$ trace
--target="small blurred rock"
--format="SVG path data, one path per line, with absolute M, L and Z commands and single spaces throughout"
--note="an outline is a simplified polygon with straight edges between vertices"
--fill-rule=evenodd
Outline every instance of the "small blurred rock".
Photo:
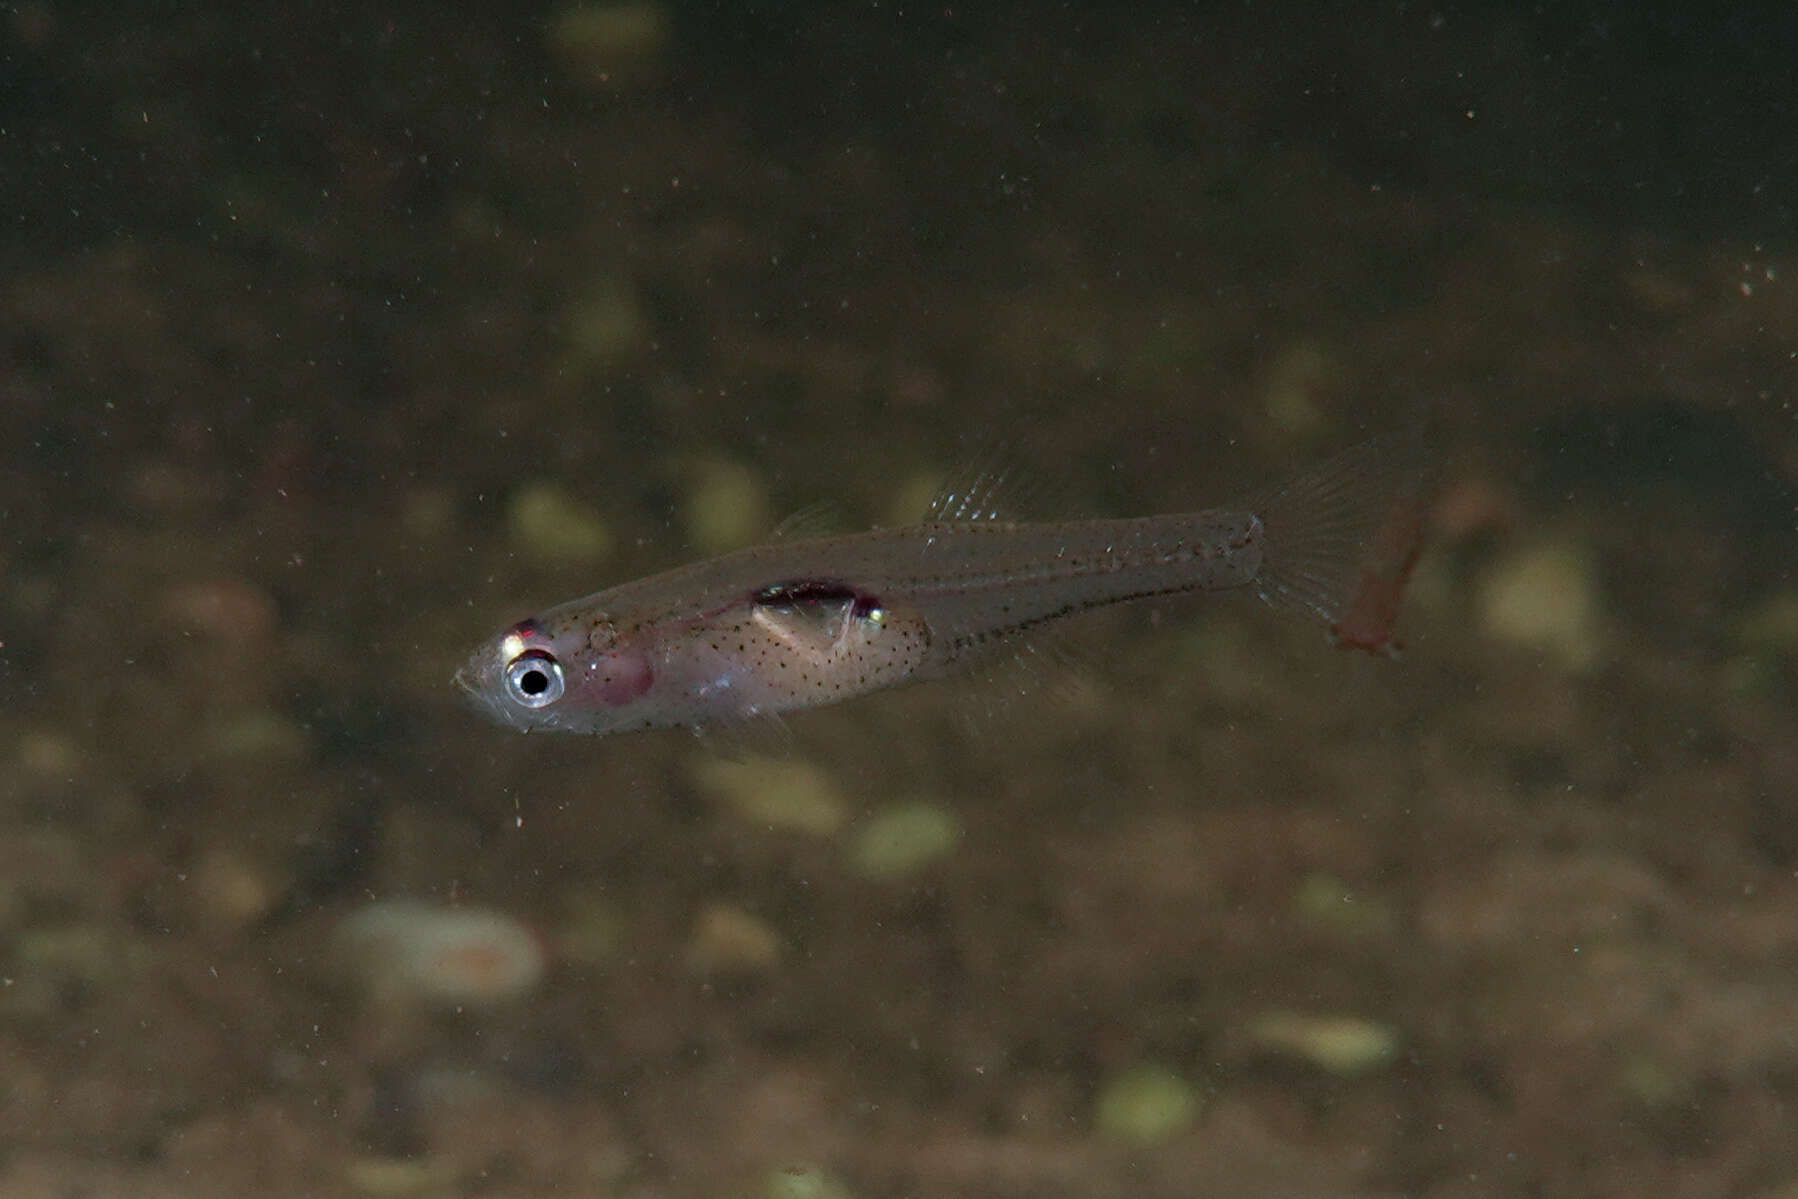
M 521 998 L 535 989 L 546 970 L 546 954 L 540 939 L 522 923 L 500 912 L 477 908 L 440 906 L 412 900 L 392 900 L 369 903 L 343 920 L 336 930 L 335 944 L 353 979 L 384 1000 L 455 1006 L 490 1006 Z
M 682 520 L 689 541 L 696 552 L 710 557 L 765 540 L 773 522 L 766 489 L 758 473 L 735 462 L 702 460 L 689 465 L 682 505 Z
M 553 17 L 546 40 L 550 52 L 571 84 L 602 88 L 625 88 L 647 84 L 660 77 L 670 29 L 667 11 L 656 3 L 575 3 L 563 8 Z
M 1095 1124 L 1100 1132 L 1115 1139 L 1146 1145 L 1165 1141 L 1192 1126 L 1203 1106 L 1196 1089 L 1179 1074 L 1159 1064 L 1145 1063 L 1133 1067 L 1105 1083 L 1098 1095 L 1095 1112 Z
M 935 802 L 919 799 L 894 804 L 877 812 L 857 830 L 850 851 L 851 862 L 858 873 L 867 878 L 878 880 L 892 880 L 911 875 L 952 854 L 961 841 L 962 831 L 959 819 L 953 810 Z
M 345 1181 L 356 1193 L 379 1197 L 435 1195 L 458 1192 L 464 1169 L 454 1161 L 438 1158 L 360 1158 L 345 1165 Z
M 202 917 L 221 927 L 232 929 L 246 928 L 269 912 L 279 896 L 279 890 L 269 876 L 253 862 L 227 849 L 206 850 L 187 875 L 195 907 Z
M 164 589 L 158 605 L 161 616 L 170 627 L 187 635 L 219 639 L 241 644 L 263 641 L 273 636 L 278 624 L 278 609 L 272 596 L 264 589 L 244 579 L 192 580 L 175 583 Z
M 539 561 L 577 565 L 595 564 L 608 556 L 613 544 L 612 534 L 601 516 L 557 485 L 546 481 L 527 482 L 512 496 L 508 506 L 508 519 L 512 539 L 526 553 Z
M 302 762 L 310 756 L 311 742 L 307 729 L 297 721 L 278 712 L 263 708 L 250 708 L 225 717 L 208 729 L 207 749 L 220 757 L 240 762 Z
M 784 1167 L 768 1172 L 763 1190 L 766 1199 L 854 1199 L 854 1193 L 848 1186 L 825 1171 L 815 1166 L 805 1165 Z
M 708 757 L 696 761 L 690 773 L 699 789 L 733 807 L 743 818 L 774 828 L 825 837 L 835 834 L 846 821 L 848 804 L 834 780 L 820 767 L 804 760 L 758 757 L 730 760 Z
M 1735 629 L 1737 642 L 1745 651 L 1786 656 L 1798 656 L 1798 590 L 1785 590 L 1770 596 L 1748 612 L 1738 621 Z
M 1316 1016 L 1287 1012 L 1270 1012 L 1257 1019 L 1249 1029 L 1251 1039 L 1261 1050 L 1301 1060 L 1340 1077 L 1360 1076 L 1389 1065 L 1397 1055 L 1400 1037 L 1390 1026 L 1355 1017 L 1336 1015 Z
M 573 300 L 564 314 L 567 339 L 562 364 L 564 370 L 577 377 L 611 370 L 646 348 L 650 337 L 649 319 L 635 288 L 629 280 L 613 276 L 604 276 L 593 281 L 583 293 Z
M 592 891 L 578 890 L 564 897 L 565 918 L 557 930 L 558 956 L 565 960 L 591 965 L 608 961 L 616 956 L 624 942 L 627 926 L 627 918 L 609 899 Z
M 1490 636 L 1547 654 L 1569 671 L 1582 671 L 1594 665 L 1600 656 L 1602 615 L 1596 568 L 1587 549 L 1570 543 L 1541 542 L 1516 549 L 1489 568 L 1481 584 L 1479 603 L 1480 624 Z
M 1330 421 L 1320 398 L 1340 387 L 1344 372 L 1342 364 L 1315 341 L 1299 341 L 1285 347 L 1270 364 L 1262 389 L 1264 406 L 1270 420 L 1287 434 L 1311 438 L 1327 431 Z
M 703 909 L 697 918 L 687 951 L 688 964 L 702 973 L 760 973 L 776 965 L 782 954 L 781 938 L 776 930 L 764 920 L 738 907 L 716 903 Z

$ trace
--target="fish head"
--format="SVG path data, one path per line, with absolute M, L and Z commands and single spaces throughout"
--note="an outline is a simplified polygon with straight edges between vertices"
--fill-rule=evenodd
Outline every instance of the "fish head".
M 588 611 L 579 620 L 538 618 L 521 621 L 475 648 L 454 678 L 474 708 L 496 722 L 522 732 L 553 730 L 592 733 L 623 731 L 655 723 L 642 701 L 650 692 L 656 676 L 653 646 L 620 636 L 611 621 Z

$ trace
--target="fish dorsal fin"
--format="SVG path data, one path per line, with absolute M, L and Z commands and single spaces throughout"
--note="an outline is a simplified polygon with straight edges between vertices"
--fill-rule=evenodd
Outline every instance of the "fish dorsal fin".
M 807 505 L 791 513 L 774 528 L 771 534 L 771 540 L 802 540 L 830 536 L 842 531 L 843 525 L 841 511 L 837 504 L 830 500 L 820 500 Z

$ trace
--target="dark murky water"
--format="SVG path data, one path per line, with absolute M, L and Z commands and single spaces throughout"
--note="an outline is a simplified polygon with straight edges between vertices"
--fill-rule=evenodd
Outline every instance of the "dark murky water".
M 1183 1196 L 1777 1195 L 1798 1184 L 1791 1132 L 1798 1091 L 1798 440 L 1788 31 L 1747 18 L 1703 27 L 1663 10 L 1289 12 L 1173 7 L 1146 10 L 622 7 L 120 10 L 38 3 L 8 9 L 0 84 L 0 256 L 0 1194 L 21 1195 Z M 596 739 L 509 736 L 462 708 L 448 678 L 475 639 L 541 605 L 756 538 L 788 511 L 829 499 L 850 525 L 898 521 L 948 471 L 1000 445 L 1070 515 L 1170 511 L 1224 499 L 1378 430 L 1429 424 L 1445 475 L 1395 663 L 1336 653 L 1310 628 L 1232 596 L 1154 605 L 1097 619 L 990 677 L 878 696 L 717 746 L 675 733 Z

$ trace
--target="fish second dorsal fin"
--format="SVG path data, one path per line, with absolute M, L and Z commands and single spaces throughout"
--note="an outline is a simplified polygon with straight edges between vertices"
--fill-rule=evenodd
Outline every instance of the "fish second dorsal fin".
M 950 472 L 933 497 L 923 518 L 924 523 L 950 523 L 1008 522 L 1031 519 L 1038 490 L 1004 447 L 996 447 Z

